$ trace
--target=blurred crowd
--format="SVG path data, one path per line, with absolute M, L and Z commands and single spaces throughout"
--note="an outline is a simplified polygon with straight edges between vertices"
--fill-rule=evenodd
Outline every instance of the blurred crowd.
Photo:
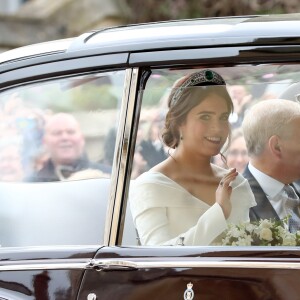
M 48 112 L 32 107 L 25 105 L 20 97 L 16 94 L 12 94 L 9 98 L 2 102 L 0 113 L 1 118 L 0 127 L 0 181 L 21 181 L 26 175 L 36 170 L 40 169 L 47 157 L 47 155 L 42 146 L 42 139 L 46 120 L 48 116 Z
M 232 85 L 227 87 L 234 105 L 234 111 L 229 120 L 230 120 L 232 131 L 230 141 L 221 153 L 224 155 L 218 155 L 213 158 L 213 163 L 226 168 L 236 168 L 238 172 L 242 173 L 244 170 L 249 160 L 246 145 L 241 127 L 242 122 L 246 113 L 250 106 L 257 102 L 276 98 L 276 95 L 268 93 L 264 93 L 258 98 L 253 97 L 244 85 Z M 137 136 L 135 153 L 131 178 L 135 178 L 166 158 L 172 150 L 164 146 L 161 138 L 163 130 L 165 114 L 164 116 L 165 107 L 160 107 L 156 109 L 144 109 L 142 108 L 140 121 Z M 166 105 L 166 95 L 162 100 L 163 106 Z
M 8 181 L 12 182 L 17 181 L 44 182 L 99 177 L 109 177 L 111 170 L 111 165 L 100 162 L 91 162 L 87 156 L 85 138 L 83 134 L 79 123 L 72 114 L 64 113 L 54 113 L 49 110 L 42 110 L 24 103 L 21 97 L 17 94 L 13 94 L 3 101 L 0 113 L 1 120 L 0 137 L 0 181 Z
M 89 161 L 85 147 L 85 140 L 79 124 L 73 116 L 65 114 L 55 114 L 51 111 L 37 108 L 24 103 L 17 94 L 13 94 L 2 103 L 0 114 L 1 119 L 0 126 L 0 181 L 46 181 L 63 180 L 73 178 L 109 176 L 113 161 L 116 132 L 115 128 L 108 129 L 103 146 L 103 157 L 100 161 L 94 162 Z M 167 158 L 171 150 L 163 145 L 161 137 L 164 125 L 165 111 L 162 107 L 142 108 L 141 115 L 137 134 L 136 145 L 131 177 L 135 178 L 155 165 Z M 242 131 L 240 127 L 247 109 L 255 102 L 268 99 L 273 95 L 264 95 L 259 100 L 254 99 L 244 85 L 234 85 L 227 87 L 234 104 L 234 111 L 230 118 L 232 128 L 231 141 L 228 147 L 223 151 L 224 157 L 220 155 L 214 157 L 213 162 L 221 166 L 230 168 L 234 167 L 242 173 L 249 159 Z M 95 170 L 92 172 L 81 172 L 84 170 Z M 79 172 L 82 176 L 74 175 Z M 59 130 L 59 126 L 64 129 Z

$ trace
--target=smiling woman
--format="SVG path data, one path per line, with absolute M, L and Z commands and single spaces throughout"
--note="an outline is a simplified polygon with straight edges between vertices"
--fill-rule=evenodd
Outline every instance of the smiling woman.
M 174 84 L 168 99 L 168 110 L 165 121 L 165 126 L 162 138 L 167 147 L 174 149 L 171 155 L 165 160 L 137 178 L 131 188 L 130 199 L 132 214 L 142 244 L 147 245 L 210 245 L 227 228 L 227 222 L 236 223 L 249 221 L 249 209 L 256 204 L 248 182 L 235 169 L 227 170 L 211 164 L 211 157 L 220 153 L 230 134 L 229 116 L 233 109 L 233 105 L 226 88 L 225 82 L 219 74 L 211 70 L 204 69 L 181 78 Z

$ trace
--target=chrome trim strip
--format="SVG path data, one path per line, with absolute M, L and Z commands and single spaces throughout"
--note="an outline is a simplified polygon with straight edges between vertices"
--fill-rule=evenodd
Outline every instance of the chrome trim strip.
M 111 185 L 110 199 L 105 227 L 104 238 L 104 245 L 109 246 L 114 246 L 116 242 L 120 215 L 120 211 L 123 195 L 124 182 L 126 174 L 126 168 L 128 148 L 129 146 L 131 129 L 135 102 L 135 93 L 137 88 L 138 68 L 128 69 L 126 71 L 124 86 L 124 90 L 120 115 L 120 119 L 117 134 L 114 158 L 114 162 Z
M 108 247 L 110 236 L 111 225 L 113 221 L 113 216 L 115 201 L 115 197 L 117 189 L 118 176 L 120 168 L 121 160 L 122 148 L 122 144 L 124 132 L 124 126 L 126 118 L 128 98 L 129 98 L 130 85 L 130 81 L 132 76 L 132 69 L 127 69 L 125 75 L 124 86 L 121 104 L 120 113 L 119 124 L 117 129 L 116 144 L 115 142 L 114 156 L 112 169 L 110 194 L 106 216 L 106 219 L 104 231 L 104 245 Z
M 105 270 L 121 268 L 136 269 L 142 269 L 165 268 L 229 268 L 227 269 L 233 268 L 250 269 L 248 268 L 257 269 L 300 269 L 300 262 L 291 262 L 269 261 L 207 261 L 176 260 L 170 261 L 140 261 L 112 260 L 106 259 L 108 260 L 92 260 L 91 265 Z
M 0 265 L 0 271 L 14 271 L 37 270 L 84 270 L 88 269 L 91 264 L 91 260 L 89 259 L 49 259 L 40 260 L 28 261 L 24 260 L 19 261 L 15 261 L 1 262 Z
M 110 239 L 108 245 L 112 246 L 116 245 L 119 225 L 121 206 L 123 197 L 126 197 L 124 190 L 124 185 L 126 174 L 129 146 L 131 142 L 132 125 L 134 116 L 134 111 L 136 95 L 138 80 L 139 72 L 139 68 L 132 68 L 132 74 L 128 98 L 127 115 L 125 121 L 124 134 L 123 138 L 121 158 L 120 165 L 118 180 L 116 191 L 115 206 L 114 208 Z
M 130 270 L 164 268 L 218 268 L 263 269 L 280 269 L 287 270 L 292 269 L 296 270 L 300 269 L 300 262 L 264 261 L 210 261 L 188 260 L 152 261 L 134 261 L 105 259 L 101 260 L 79 259 L 64 259 L 50 260 L 44 259 L 46 260 L 22 261 L 17 261 L 1 262 L 0 267 L 0 271 L 15 271 L 38 270 L 79 270 L 96 269 L 97 271 L 106 270 L 123 270 L 127 269 Z

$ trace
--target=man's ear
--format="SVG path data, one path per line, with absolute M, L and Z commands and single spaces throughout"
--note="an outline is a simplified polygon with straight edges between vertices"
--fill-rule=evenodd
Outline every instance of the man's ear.
M 274 135 L 269 138 L 269 143 L 268 143 L 270 151 L 271 151 L 271 153 L 277 157 L 281 157 L 282 152 L 281 154 L 280 140 L 278 136 Z

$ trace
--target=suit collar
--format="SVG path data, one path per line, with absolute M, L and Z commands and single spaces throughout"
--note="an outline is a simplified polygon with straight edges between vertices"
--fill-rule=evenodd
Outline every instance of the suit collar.
M 256 201 L 257 202 L 257 206 L 251 208 L 252 212 L 252 216 L 255 216 L 251 219 L 275 219 L 279 220 L 279 218 L 276 212 L 265 194 L 263 190 L 257 181 L 249 170 L 248 166 L 247 166 L 243 174 L 244 176 L 248 181 L 250 185 Z M 251 214 L 250 212 L 250 216 L 251 218 Z
M 255 178 L 266 195 L 271 199 L 272 199 L 281 194 L 285 184 L 264 173 L 255 167 L 250 163 L 249 162 L 248 168 L 253 177 Z

